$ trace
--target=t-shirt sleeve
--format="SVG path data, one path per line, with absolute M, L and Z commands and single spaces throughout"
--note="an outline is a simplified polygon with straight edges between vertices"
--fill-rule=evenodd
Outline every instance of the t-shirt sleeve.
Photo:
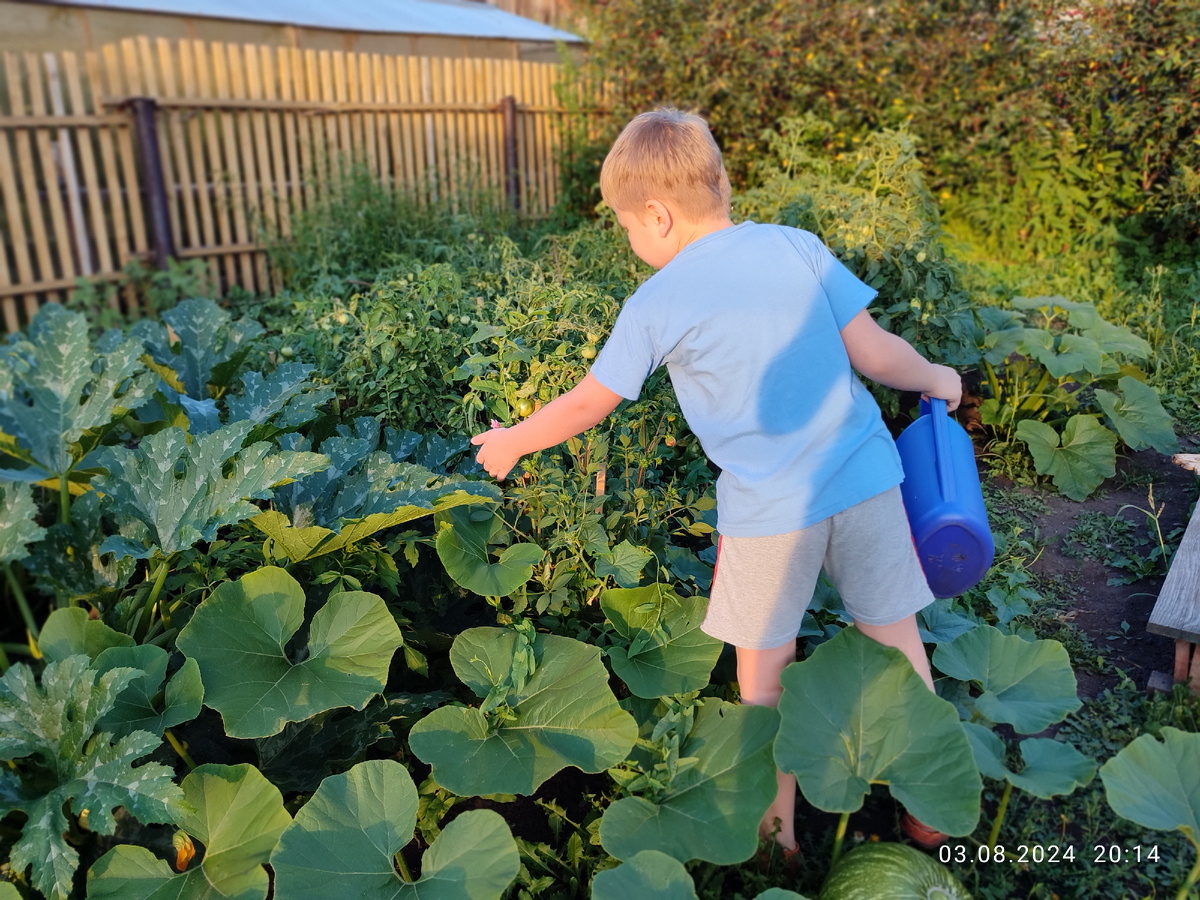
M 864 283 L 839 261 L 819 238 L 810 232 L 792 228 L 783 228 L 784 232 L 803 260 L 813 271 L 827 296 L 839 330 L 843 328 L 876 297 L 877 290 Z
M 591 374 L 605 387 L 626 399 L 637 400 L 643 383 L 650 374 L 662 364 L 663 357 L 656 349 L 648 329 L 641 323 L 631 297 L 620 312 L 608 339 L 602 348 L 590 370 Z

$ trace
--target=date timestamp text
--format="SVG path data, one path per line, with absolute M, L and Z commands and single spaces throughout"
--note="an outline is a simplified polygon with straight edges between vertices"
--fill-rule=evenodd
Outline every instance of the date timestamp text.
M 938 860 L 944 864 L 955 863 L 1011 863 L 1021 865 L 1033 865 L 1069 863 L 1085 859 L 1088 854 L 1078 850 L 1072 845 L 1042 844 L 1027 845 L 1023 844 L 1011 849 L 999 844 L 993 847 L 983 844 L 973 847 L 957 844 L 943 844 L 937 849 Z M 1091 863 L 1096 864 L 1122 864 L 1159 861 L 1159 848 L 1155 845 L 1145 846 L 1141 845 L 1125 846 L 1114 844 L 1096 844 L 1091 849 Z

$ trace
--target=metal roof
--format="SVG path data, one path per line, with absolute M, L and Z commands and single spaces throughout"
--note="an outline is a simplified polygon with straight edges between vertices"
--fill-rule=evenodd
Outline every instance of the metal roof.
M 81 6 L 199 17 L 241 20 L 349 31 L 509 39 L 513 40 L 582 43 L 578 36 L 523 17 L 505 12 L 478 0 L 357 0 L 335 3 L 324 0 L 255 0 L 254 4 L 239 0 L 86 0 L 79 2 L 52 0 L 55 5 Z

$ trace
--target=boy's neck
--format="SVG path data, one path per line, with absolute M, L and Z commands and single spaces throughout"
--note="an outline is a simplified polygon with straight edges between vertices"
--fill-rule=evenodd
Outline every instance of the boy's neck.
M 678 222 L 681 242 L 678 249 L 682 250 L 687 245 L 707 235 L 734 226 L 731 217 L 727 215 L 722 215 L 717 217 L 710 218 L 695 222 L 685 221 Z

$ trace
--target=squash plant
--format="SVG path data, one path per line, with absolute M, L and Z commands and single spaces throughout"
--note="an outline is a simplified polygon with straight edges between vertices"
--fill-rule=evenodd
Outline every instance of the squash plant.
M 980 408 L 981 420 L 994 431 L 1002 448 L 1020 440 L 1032 456 L 1037 473 L 1050 476 L 1058 489 L 1073 500 L 1082 500 L 1115 472 L 1115 450 L 1118 440 L 1134 450 L 1152 448 L 1167 454 L 1179 451 L 1171 419 L 1144 375 L 1132 362 L 1149 358 L 1151 346 L 1128 329 L 1103 320 L 1092 304 L 1049 296 L 1013 299 L 1011 310 L 985 306 L 976 312 L 983 327 L 981 348 L 989 393 Z
M 149 399 L 157 379 L 142 363 L 143 346 L 139 340 L 111 332 L 92 346 L 85 317 L 52 303 L 42 306 L 31 323 L 27 336 L 18 333 L 10 336 L 0 361 L 0 461 L 22 465 L 0 471 L 4 478 L 49 485 L 59 491 L 59 522 L 70 522 L 70 493 L 84 489 L 96 467 L 95 450 L 120 427 L 125 416 Z

